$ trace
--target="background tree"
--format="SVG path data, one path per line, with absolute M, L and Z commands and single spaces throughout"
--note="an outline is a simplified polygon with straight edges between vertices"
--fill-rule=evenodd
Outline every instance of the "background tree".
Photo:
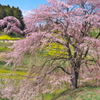
M 8 17 L 4 17 L 4 18 L 0 20 L 0 28 L 4 29 L 4 32 L 8 34 L 12 33 L 13 32 L 17 33 L 21 35 L 24 35 L 24 30 L 23 32 L 20 28 L 21 24 L 19 20 L 16 18 L 12 16 L 6 16 Z
M 64 50 L 63 53 L 56 56 L 47 56 L 46 62 L 42 63 L 44 64 L 40 66 L 32 66 L 33 70 L 30 70 L 36 73 L 40 73 L 35 75 L 34 81 L 33 83 L 29 81 L 25 81 L 25 85 L 21 85 L 22 90 L 16 97 L 22 96 L 21 92 L 22 93 L 29 93 L 33 93 L 32 91 L 33 89 L 35 93 L 39 92 L 41 86 L 42 88 L 46 87 L 42 84 L 47 83 L 44 78 L 58 69 L 60 69 L 64 72 L 70 76 L 71 89 L 74 89 L 78 87 L 77 85 L 80 69 L 80 67 L 85 67 L 85 65 L 88 69 L 92 66 L 91 65 L 95 66 L 95 65 L 99 67 L 100 65 L 100 41 L 99 39 L 95 37 L 91 37 L 89 33 L 93 28 L 100 28 L 100 0 L 95 0 L 97 1 L 91 0 L 48 0 L 49 3 L 46 5 L 42 5 L 37 9 L 33 10 L 33 13 L 28 17 L 30 25 L 32 24 L 34 26 L 38 27 L 36 31 L 37 32 L 32 32 L 24 39 L 18 41 L 14 43 L 15 44 L 11 47 L 15 50 L 9 54 L 7 55 L 12 58 L 10 60 L 9 59 L 7 64 L 12 63 L 10 62 L 14 63 L 14 66 L 18 65 L 22 60 L 23 57 L 24 59 L 24 55 L 28 52 L 33 56 L 37 53 L 38 50 L 44 50 L 45 46 L 49 43 L 49 44 L 56 43 L 63 46 Z M 69 63 L 70 71 L 66 70 L 66 65 L 64 68 L 63 66 L 66 62 Z M 46 65 L 49 61 L 49 67 L 46 67 Z M 56 60 L 57 61 L 59 62 L 55 64 Z M 35 64 L 33 60 L 32 59 L 33 64 Z M 30 98 L 35 94 L 31 95 Z M 27 92 L 26 89 L 27 91 L 26 87 L 28 90 Z
M 7 16 L 14 16 L 15 17 L 20 21 L 21 25 L 20 26 L 21 30 L 24 30 L 25 26 L 23 19 L 22 11 L 17 7 L 17 8 L 13 6 L 11 8 L 8 4 L 7 6 L 5 5 L 0 5 L 0 19 L 2 19 Z

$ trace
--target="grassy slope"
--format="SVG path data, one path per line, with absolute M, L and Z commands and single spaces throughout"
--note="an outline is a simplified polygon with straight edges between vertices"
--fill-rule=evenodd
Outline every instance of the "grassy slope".
M 62 92 L 62 89 L 61 91 L 59 90 L 51 94 L 48 93 L 44 95 L 44 100 L 100 100 L 100 87 L 80 87 L 80 88 L 73 90 L 66 90 Z

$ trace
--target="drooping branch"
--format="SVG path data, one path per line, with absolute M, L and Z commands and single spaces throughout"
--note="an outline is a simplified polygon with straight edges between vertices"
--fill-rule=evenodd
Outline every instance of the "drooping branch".
M 59 66 L 56 67 L 52 69 L 52 70 L 47 73 L 48 74 L 50 74 L 54 71 L 59 68 L 63 70 L 61 71 L 63 71 L 67 74 L 70 75 L 70 73 L 66 71 L 63 67 Z
M 55 70 L 59 68 L 67 74 L 70 75 L 72 74 L 68 72 L 63 68 L 64 67 L 58 66 L 52 69 L 48 72 L 46 73 L 42 76 L 38 76 L 37 79 L 41 79 L 42 77 L 42 79 L 46 77 L 48 75 L 55 71 Z
M 71 75 L 71 73 L 67 72 L 63 67 L 59 66 L 57 67 L 63 70 L 61 71 L 64 71 L 66 74 Z

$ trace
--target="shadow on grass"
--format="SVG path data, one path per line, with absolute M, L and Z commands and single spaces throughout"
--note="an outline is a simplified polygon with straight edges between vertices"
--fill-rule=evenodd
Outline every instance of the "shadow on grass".
M 77 96 L 76 95 L 81 92 L 84 92 L 84 91 L 89 91 L 89 90 L 92 90 L 92 91 L 95 90 L 95 89 L 100 88 L 100 86 L 91 86 L 91 85 L 90 86 L 88 85 L 88 86 L 79 87 L 80 88 L 74 89 L 74 90 L 70 90 L 70 89 L 66 90 L 53 97 L 51 100 L 58 100 L 59 99 L 59 100 L 69 100 L 69 98 L 76 98 Z M 66 97 L 65 99 L 59 99 L 59 98 L 61 98 L 61 97 Z M 68 96 L 68 99 L 67 99 Z M 72 100 L 72 99 L 71 99 Z M 73 100 L 74 100 L 74 99 Z

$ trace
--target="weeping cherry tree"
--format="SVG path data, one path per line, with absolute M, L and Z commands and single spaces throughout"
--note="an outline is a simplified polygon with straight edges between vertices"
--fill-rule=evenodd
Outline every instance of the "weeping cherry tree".
M 27 52 L 28 51 L 30 52 L 31 56 L 35 57 L 34 56 L 37 52 L 37 50 L 44 50 L 44 49 L 47 45 L 48 44 L 56 43 L 62 46 L 63 48 L 63 53 L 59 53 L 58 55 L 54 56 L 48 56 L 49 60 L 48 59 L 40 66 L 36 66 L 36 68 L 33 67 L 33 71 L 37 69 L 41 69 L 36 72 L 40 73 L 35 77 L 35 82 L 33 86 L 29 87 L 31 92 L 32 88 L 38 86 L 38 88 L 33 89 L 37 91 L 39 91 L 38 90 L 43 82 L 48 83 L 44 81 L 44 79 L 47 75 L 51 75 L 52 77 L 52 73 L 58 69 L 60 69 L 65 73 L 70 76 L 70 84 L 71 89 L 74 89 L 78 87 L 78 81 L 80 69 L 82 67 L 86 67 L 88 68 L 88 70 L 91 65 L 95 66 L 95 65 L 99 67 L 100 65 L 100 40 L 99 35 L 100 37 L 100 31 L 96 36 L 92 37 L 90 31 L 93 29 L 100 29 L 100 0 L 52 0 L 48 0 L 48 4 L 46 5 L 42 5 L 38 8 L 33 10 L 31 14 L 27 17 L 27 26 L 30 29 L 34 28 L 34 26 L 38 28 L 30 33 L 28 34 L 26 38 L 18 41 L 14 43 L 13 47 L 12 45 L 13 51 L 8 55 L 11 59 L 6 63 L 8 64 L 12 62 L 15 66 L 19 64 L 22 60 Z M 66 70 L 66 68 L 62 66 L 67 62 L 71 65 L 69 67 L 70 69 L 71 70 Z M 45 67 L 46 63 L 48 63 L 49 61 L 49 67 Z M 46 68 L 46 72 L 44 70 L 41 76 L 41 71 Z M 55 65 L 55 61 L 59 61 L 57 65 Z M 21 89 L 25 92 L 26 90 Z M 42 87 L 43 89 L 43 84 Z M 24 92 L 19 92 L 22 93 Z

